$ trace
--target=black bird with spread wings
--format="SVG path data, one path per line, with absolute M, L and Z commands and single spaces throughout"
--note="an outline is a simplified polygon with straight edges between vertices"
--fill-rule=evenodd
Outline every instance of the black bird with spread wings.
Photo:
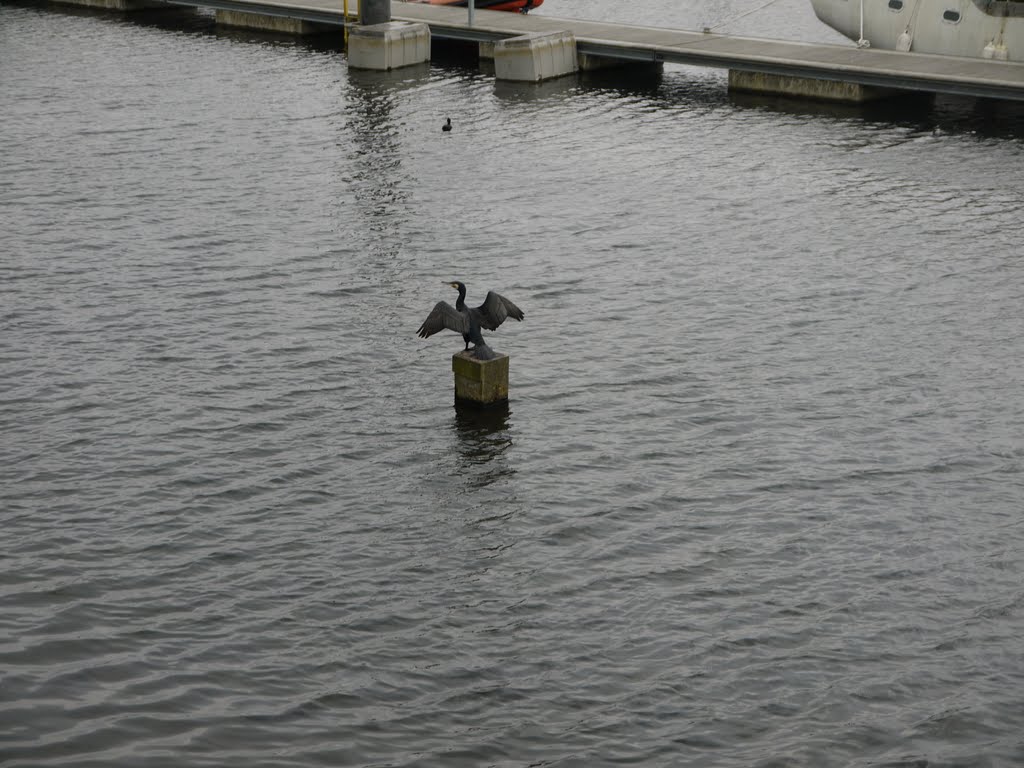
M 492 291 L 488 292 L 483 303 L 477 308 L 468 307 L 465 302 L 466 287 L 462 282 L 446 283 L 459 291 L 455 308 L 443 301 L 438 302 L 418 330 L 418 335 L 422 338 L 426 338 L 444 329 L 448 329 L 462 334 L 468 351 L 471 341 L 474 345 L 472 353 L 477 359 L 484 360 L 492 359 L 496 355 L 484 342 L 481 329 L 496 330 L 509 316 L 520 322 L 524 317 L 524 313 L 511 301 Z

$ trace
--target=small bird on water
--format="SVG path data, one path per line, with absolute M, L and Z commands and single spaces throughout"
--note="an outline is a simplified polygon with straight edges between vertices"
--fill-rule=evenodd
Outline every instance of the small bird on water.
M 524 314 L 514 303 L 492 291 L 488 292 L 483 303 L 477 308 L 468 307 L 465 302 L 466 286 L 461 282 L 455 281 L 446 284 L 458 290 L 458 298 L 454 308 L 445 301 L 438 302 L 417 331 L 419 337 L 426 338 L 444 329 L 448 329 L 462 334 L 467 351 L 471 342 L 475 345 L 471 354 L 479 360 L 493 359 L 496 355 L 485 343 L 480 329 L 496 330 L 509 316 L 518 321 L 523 320 Z
M 442 132 L 449 132 L 452 130 L 451 119 L 447 118 L 445 123 L 442 127 Z

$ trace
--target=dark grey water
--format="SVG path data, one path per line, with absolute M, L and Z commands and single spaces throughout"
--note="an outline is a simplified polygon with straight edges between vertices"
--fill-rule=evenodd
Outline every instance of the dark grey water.
M 114 16 L 4 4 L 0 9 L 0 319 L 0 764 L 7 766 L 1018 766 L 1024 763 L 1024 263 L 1021 258 L 1024 126 L 1019 108 L 941 100 L 932 108 L 863 111 L 729 97 L 722 73 L 673 67 L 650 81 L 608 74 L 521 88 L 452 62 L 388 74 L 351 73 L 332 46 L 213 31 L 207 19 Z M 491 338 L 512 360 L 512 405 L 487 421 L 453 410 L 449 355 L 463 346 L 457 336 L 416 339 L 415 329 L 452 278 L 468 282 L 471 300 L 498 289 L 527 312 Z M 740 31 L 834 40 L 799 2 L 746 18 Z M 754 6 L 644 11 L 692 27 Z M 603 19 L 623 11 L 611 2 L 565 9 Z

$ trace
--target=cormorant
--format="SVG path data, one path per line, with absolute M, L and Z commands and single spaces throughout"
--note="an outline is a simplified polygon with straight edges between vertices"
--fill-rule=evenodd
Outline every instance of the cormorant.
M 483 303 L 477 308 L 468 307 L 465 302 L 466 286 L 461 282 L 456 281 L 447 284 L 458 290 L 459 295 L 455 307 L 443 301 L 438 302 L 417 331 L 419 337 L 426 338 L 446 328 L 462 334 L 468 351 L 471 341 L 474 345 L 472 353 L 477 359 L 484 360 L 492 359 L 496 355 L 485 343 L 480 329 L 496 330 L 509 316 L 520 322 L 524 317 L 524 313 L 511 301 L 492 291 L 488 292 Z
M 442 127 L 442 131 L 444 132 L 448 132 L 452 130 L 451 119 L 447 118 L 445 123 Z

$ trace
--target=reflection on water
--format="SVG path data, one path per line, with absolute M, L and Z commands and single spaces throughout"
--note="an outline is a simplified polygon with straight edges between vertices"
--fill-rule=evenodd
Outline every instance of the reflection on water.
M 535 83 L 495 80 L 494 85 L 494 93 L 499 101 L 514 104 L 564 99 L 574 93 L 579 87 L 576 77 L 569 76 Z
M 400 121 L 395 118 L 396 101 L 404 90 L 418 86 L 428 74 L 426 64 L 404 69 L 399 77 L 389 72 L 348 70 L 343 110 L 347 131 L 352 140 L 353 150 L 348 155 L 341 170 L 354 198 L 355 211 L 345 205 L 336 212 L 341 224 L 343 245 L 359 252 L 359 257 L 369 266 L 368 271 L 381 275 L 388 284 L 397 280 L 401 240 L 395 230 L 395 219 L 407 206 L 410 190 L 416 186 L 416 179 L 405 166 L 405 159 L 400 138 Z
M 654 95 L 661 86 L 664 73 L 664 65 L 659 62 L 632 62 L 627 64 L 592 70 L 580 71 L 578 77 L 580 84 L 587 87 L 617 90 L 644 95 Z
M 508 402 L 485 409 L 456 405 L 453 426 L 461 468 L 468 476 L 473 478 L 473 486 L 479 488 L 485 487 L 506 476 L 513 474 L 514 470 L 509 466 L 505 454 L 513 444 L 510 420 L 511 412 Z
M 728 98 L 731 104 L 736 107 L 793 116 L 830 118 L 861 121 L 908 128 L 920 132 L 940 131 L 952 134 L 976 134 L 983 137 L 1024 138 L 1024 104 L 966 97 L 925 93 L 902 92 L 890 99 L 883 99 L 860 104 L 811 100 L 738 91 L 729 91 Z

